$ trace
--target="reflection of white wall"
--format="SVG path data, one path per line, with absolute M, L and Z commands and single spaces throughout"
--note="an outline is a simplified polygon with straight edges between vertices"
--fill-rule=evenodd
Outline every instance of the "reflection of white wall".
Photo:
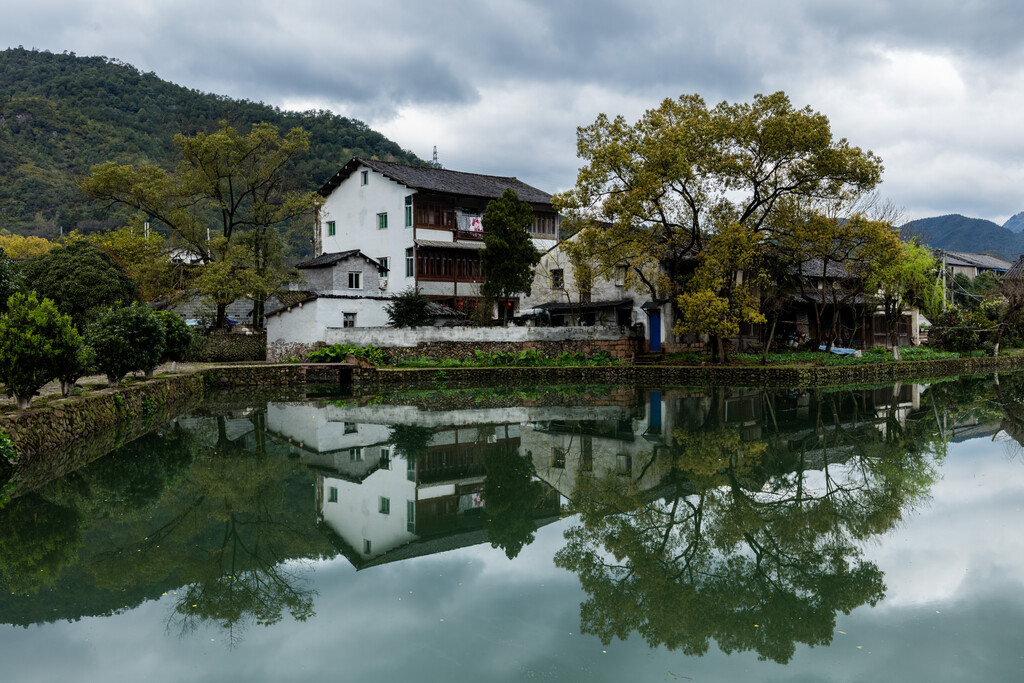
M 320 477 L 321 503 L 320 513 L 324 521 L 363 559 L 371 559 L 417 539 L 417 535 L 410 530 L 408 511 L 410 500 L 414 505 L 416 498 L 416 483 L 407 478 L 407 462 L 401 458 L 396 458 L 389 469 L 379 469 L 358 483 L 328 476 Z M 387 501 L 388 512 L 381 512 L 382 499 Z
M 274 402 L 267 405 L 267 426 L 270 431 L 291 439 L 308 449 L 319 452 L 325 452 L 356 447 L 364 447 L 387 442 L 390 434 L 390 427 L 386 425 L 358 423 L 353 419 L 347 420 L 331 410 L 331 406 L 327 406 L 305 403 L 286 403 Z

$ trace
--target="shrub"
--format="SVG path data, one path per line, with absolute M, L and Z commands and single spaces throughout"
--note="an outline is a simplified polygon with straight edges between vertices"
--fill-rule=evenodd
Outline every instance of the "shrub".
M 155 313 L 157 319 L 163 328 L 165 337 L 165 346 L 161 361 L 182 362 L 187 358 L 192 347 L 194 337 L 193 333 L 183 319 L 178 315 L 170 311 L 160 311 Z
M 103 249 L 82 240 L 74 240 L 26 263 L 22 270 L 26 289 L 34 290 L 40 296 L 52 299 L 60 311 L 70 315 L 78 328 L 82 329 L 93 311 L 105 307 L 139 300 L 140 294 L 136 284 L 121 265 Z
M 134 303 L 130 306 L 110 309 L 101 314 L 88 328 L 87 340 L 96 352 L 96 366 L 107 375 L 110 386 L 118 386 L 125 373 L 141 371 L 150 375 L 163 356 L 165 343 L 164 328 L 150 309 L 145 305 Z
M 7 387 L 8 395 L 16 396 L 19 408 L 28 408 L 32 398 L 41 387 L 67 371 L 78 359 L 77 353 L 82 341 L 69 316 L 61 314 L 54 303 L 48 299 L 38 300 L 32 291 L 28 295 L 17 293 L 7 300 L 8 311 L 0 316 L 0 378 Z
M 409 287 L 391 298 L 385 307 L 390 326 L 399 328 L 406 327 L 414 328 L 420 326 L 431 326 L 436 317 L 427 310 L 429 301 L 416 287 Z

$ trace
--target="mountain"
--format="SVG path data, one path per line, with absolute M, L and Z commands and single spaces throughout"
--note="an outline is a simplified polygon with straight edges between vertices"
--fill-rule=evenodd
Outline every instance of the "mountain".
M 1024 229 L 1024 212 L 1021 212 L 1014 215 L 1003 224 L 1003 227 L 1015 233 L 1021 233 Z
M 991 221 L 973 218 L 968 218 L 958 214 L 952 214 L 943 216 L 919 219 L 901 226 L 901 234 L 904 238 L 919 237 L 921 242 L 933 248 L 967 252 L 994 254 L 1013 261 L 1024 251 L 1024 235 L 1010 230 Z
M 59 54 L 17 48 L 0 51 L 0 226 L 16 232 L 55 236 L 60 227 L 86 229 L 112 217 L 109 209 L 97 205 L 75 188 L 74 177 L 86 174 L 92 165 L 110 160 L 125 163 L 149 162 L 171 169 L 177 161 L 172 138 L 178 133 L 212 132 L 223 119 L 244 133 L 256 122 L 271 122 L 283 133 L 299 125 L 311 134 L 311 150 L 290 169 L 307 189 L 317 189 L 353 156 L 422 164 L 416 156 L 359 121 L 324 111 L 288 112 L 261 103 L 234 99 L 178 86 L 115 59 Z

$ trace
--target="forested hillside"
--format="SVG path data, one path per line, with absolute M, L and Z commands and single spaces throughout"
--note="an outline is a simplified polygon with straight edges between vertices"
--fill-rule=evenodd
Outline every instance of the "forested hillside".
M 76 189 L 73 178 L 87 173 L 93 164 L 111 160 L 123 163 L 151 162 L 171 169 L 176 161 L 172 137 L 178 133 L 212 132 L 223 119 L 244 133 L 255 122 L 269 122 L 281 128 L 282 134 L 299 125 L 311 134 L 311 151 L 296 163 L 293 173 L 305 189 L 316 189 L 353 155 L 414 163 L 419 159 L 359 121 L 323 111 L 286 112 L 264 104 L 199 92 L 164 81 L 152 73 L 143 73 L 128 64 L 103 57 L 78 57 L 72 53 L 56 54 L 19 48 L 0 51 L 0 228 L 50 237 L 56 235 L 60 227 L 86 229 L 112 218 L 110 211 L 94 203 Z
M 991 221 L 966 217 L 957 214 L 915 220 L 901 227 L 901 233 L 904 238 L 919 237 L 921 242 L 935 248 L 957 251 L 994 254 L 1014 261 L 1020 253 L 1024 253 L 1024 235 L 1013 232 Z

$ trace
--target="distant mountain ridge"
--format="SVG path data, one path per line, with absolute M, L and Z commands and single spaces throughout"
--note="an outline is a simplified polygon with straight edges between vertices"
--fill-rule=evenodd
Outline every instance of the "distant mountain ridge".
M 103 57 L 79 57 L 72 53 L 57 54 L 17 48 L 0 51 L 0 228 L 52 237 L 60 226 L 68 229 L 111 218 L 111 212 L 89 200 L 75 187 L 74 178 L 86 174 L 92 165 L 107 161 L 123 163 L 149 162 L 171 169 L 176 160 L 172 137 L 178 133 L 212 132 L 223 119 L 244 133 L 256 122 L 271 122 L 284 133 L 299 125 L 311 134 L 311 150 L 289 170 L 307 190 L 316 190 L 354 155 L 417 164 L 423 161 L 362 122 L 324 111 L 290 112 L 259 103 L 200 92 L 164 81 L 152 73 L 144 73 L 129 64 Z
M 1013 232 L 1017 233 L 1024 232 L 1024 212 L 1021 212 L 1014 215 L 1003 224 L 1003 227 Z
M 967 217 L 957 214 L 926 218 L 912 221 L 900 227 L 901 236 L 905 238 L 918 237 L 923 243 L 935 249 L 976 253 L 989 253 L 1014 261 L 1024 252 L 1024 234 L 1012 230 L 988 220 Z M 1019 214 L 1013 218 L 1021 217 L 1021 222 L 1024 223 L 1024 214 Z

